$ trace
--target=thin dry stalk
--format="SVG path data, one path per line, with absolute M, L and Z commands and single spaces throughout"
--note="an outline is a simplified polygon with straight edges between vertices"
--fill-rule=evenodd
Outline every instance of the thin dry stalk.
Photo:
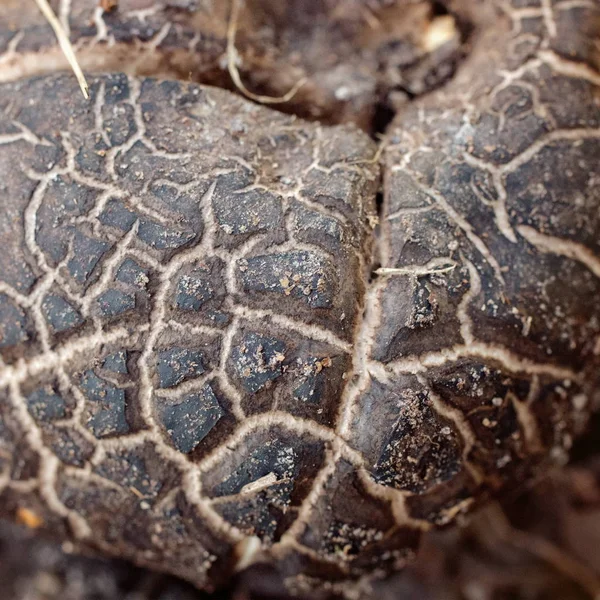
M 229 73 L 236 87 L 247 97 L 257 102 L 264 104 L 276 104 L 288 102 L 293 98 L 306 81 L 306 78 L 302 78 L 284 95 L 280 97 L 274 97 L 256 94 L 250 91 L 242 81 L 236 62 L 238 54 L 235 45 L 235 40 L 237 31 L 239 14 L 242 0 L 232 0 L 231 13 L 228 26 L 227 41 L 227 65 Z
M 62 26 L 53 11 L 47 0 L 35 0 L 39 9 L 52 27 L 59 43 L 60 47 L 76 77 L 83 95 L 87 100 L 89 97 L 89 88 L 84 75 L 78 63 L 72 46 Z
M 406 267 L 398 268 L 381 267 L 375 270 L 375 274 L 382 276 L 407 275 L 417 276 L 417 277 L 429 275 L 448 273 L 452 271 L 457 267 L 457 263 L 447 258 L 442 258 L 440 259 L 434 259 L 425 265 L 411 265 Z

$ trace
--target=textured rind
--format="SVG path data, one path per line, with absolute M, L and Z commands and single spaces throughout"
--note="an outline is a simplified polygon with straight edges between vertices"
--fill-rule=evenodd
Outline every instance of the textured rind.
M 235 61 L 248 88 L 258 94 L 281 98 L 301 81 L 306 81 L 289 101 L 279 105 L 287 112 L 332 123 L 353 122 L 368 130 L 380 97 L 395 86 L 418 87 L 420 93 L 436 84 L 449 74 L 456 60 L 459 43 L 458 34 L 440 55 L 419 43 L 433 16 L 431 3 L 426 0 L 411 3 L 356 0 L 247 0 L 242 5 L 237 23 Z M 132 75 L 181 79 L 235 89 L 227 68 L 227 38 L 232 2 L 205 0 L 120 0 L 113 10 L 103 11 L 98 0 L 80 0 L 70 3 L 50 0 L 77 51 L 78 60 L 84 70 L 98 73 L 123 70 Z M 51 30 L 35 4 L 6 0 L 0 8 L 0 82 L 69 68 Z
M 589 409 L 598 404 L 600 307 L 595 300 L 600 292 L 600 169 L 600 80 L 599 67 L 600 5 L 593 3 L 531 2 L 521 8 L 501 3 L 457 3 L 455 9 L 468 11 L 475 22 L 474 48 L 456 77 L 442 90 L 405 109 L 391 126 L 384 154 L 384 200 L 379 250 L 383 267 L 398 270 L 375 283 L 368 301 L 381 315 L 373 326 L 372 358 L 383 363 L 401 385 L 383 384 L 375 391 L 371 382 L 361 401 L 378 406 L 382 422 L 390 417 L 387 404 L 411 390 L 427 399 L 412 418 L 427 421 L 410 438 L 392 442 L 393 451 L 415 456 L 414 467 L 394 468 L 394 453 L 387 459 L 386 484 L 418 494 L 406 498 L 408 513 L 415 518 L 444 523 L 489 493 L 523 481 L 548 459 L 565 460 L 575 434 L 585 425 Z M 360 450 L 375 445 L 373 435 L 354 443 L 361 434 L 362 413 L 359 409 L 351 428 L 350 444 Z M 439 442 L 444 426 L 459 432 L 458 441 Z M 454 424 L 434 423 L 427 413 L 433 410 Z
M 490 495 L 523 483 L 551 460 L 562 461 L 599 400 L 600 332 L 598 236 L 600 124 L 596 2 L 559 1 L 511 5 L 489 1 L 453 3 L 456 13 L 473 22 L 472 52 L 453 81 L 440 92 L 417 101 L 398 114 L 382 149 L 384 200 L 375 253 L 382 268 L 366 285 L 378 168 L 374 144 L 351 128 L 320 128 L 259 108 L 223 92 L 181 83 L 140 80 L 120 75 L 92 78 L 92 104 L 79 99 L 72 78 L 50 76 L 4 85 L 0 91 L 0 168 L 7 253 L 0 255 L 1 389 L 0 418 L 2 510 L 18 517 L 24 508 L 41 517 L 47 527 L 84 545 L 178 574 L 207 589 L 220 585 L 238 562 L 263 560 L 275 563 L 291 589 L 367 590 L 369 579 L 401 567 L 410 557 L 422 529 L 450 523 Z
M 91 100 L 84 101 L 70 76 L 47 76 L 3 85 L 0 91 L 0 169 L 4 252 L 0 260 L 1 324 L 0 410 L 3 514 L 31 510 L 50 528 L 70 534 L 75 541 L 176 573 L 204 587 L 212 587 L 236 560 L 234 547 L 245 534 L 263 537 L 267 548 L 290 528 L 335 435 L 333 429 L 363 302 L 378 173 L 374 144 L 352 126 L 325 129 L 255 106 L 225 91 L 180 83 L 113 75 L 91 78 Z

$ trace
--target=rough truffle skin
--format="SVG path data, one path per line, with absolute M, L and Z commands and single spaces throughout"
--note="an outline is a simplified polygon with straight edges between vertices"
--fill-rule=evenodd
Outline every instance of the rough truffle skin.
M 382 306 L 383 316 L 374 327 L 373 357 L 400 378 L 413 373 L 430 391 L 429 400 L 453 417 L 462 435 L 462 459 L 442 453 L 434 482 L 446 481 L 432 505 L 408 498 L 413 514 L 440 522 L 448 520 L 443 501 L 451 496 L 451 515 L 458 497 L 470 498 L 481 484 L 495 490 L 526 477 L 528 466 L 547 454 L 563 461 L 588 409 L 596 402 L 599 358 L 598 331 L 600 312 L 595 298 L 600 290 L 599 233 L 600 78 L 600 56 L 592 41 L 600 37 L 600 6 L 596 3 L 577 6 L 531 2 L 498 11 L 493 3 L 461 3 L 456 5 L 477 24 L 473 50 L 457 75 L 445 88 L 408 108 L 391 124 L 385 156 L 385 190 L 380 247 L 382 265 L 407 273 L 376 283 L 371 292 L 375 308 Z M 426 266 L 446 272 L 425 277 L 417 275 Z M 423 471 L 414 474 L 414 484 L 423 487 Z
M 399 568 L 409 559 L 423 529 L 450 523 L 489 496 L 520 484 L 553 460 L 561 462 L 598 401 L 600 357 L 600 222 L 600 134 L 598 30 L 600 7 L 594 2 L 489 2 L 451 3 L 458 16 L 473 23 L 472 51 L 451 83 L 399 112 L 381 148 L 352 126 L 322 127 L 258 107 L 224 91 L 201 86 L 114 74 L 90 78 L 92 101 L 80 99 L 72 76 L 49 75 L 0 85 L 0 167 L 3 252 L 0 256 L 0 512 L 13 516 L 36 514 L 46 527 L 78 544 L 179 575 L 208 590 L 220 586 L 236 567 L 255 560 L 274 563 L 292 591 L 316 587 L 361 591 L 371 578 Z M 384 197 L 379 227 L 373 230 L 381 174 Z
M 215 583 L 211 569 L 225 578 L 235 545 L 248 534 L 262 537 L 269 546 L 294 523 L 332 444 L 342 444 L 345 455 L 357 456 L 334 430 L 363 303 L 378 174 L 375 144 L 353 127 L 322 128 L 255 106 L 225 91 L 174 82 L 113 75 L 91 79 L 91 100 L 84 101 L 70 76 L 47 76 L 3 85 L 0 172 L 3 183 L 4 251 L 1 261 L 2 367 L 0 371 L 3 485 L 2 512 L 26 505 L 49 525 L 69 531 L 79 541 L 161 568 L 166 567 L 204 587 Z

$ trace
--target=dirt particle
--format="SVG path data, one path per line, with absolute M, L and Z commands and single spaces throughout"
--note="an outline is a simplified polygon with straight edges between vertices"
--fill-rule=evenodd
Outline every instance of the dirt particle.
M 16 514 L 16 521 L 30 529 L 37 529 L 41 527 L 44 523 L 43 519 L 36 513 L 32 510 L 28 508 L 24 507 L 18 507 Z

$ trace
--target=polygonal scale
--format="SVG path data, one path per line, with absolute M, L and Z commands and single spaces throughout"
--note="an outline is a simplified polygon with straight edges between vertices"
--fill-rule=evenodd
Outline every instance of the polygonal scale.
M 315 476 L 323 465 L 326 450 L 322 441 L 311 434 L 310 425 L 306 425 L 307 431 L 303 434 L 296 433 L 293 427 L 286 426 L 287 416 L 280 414 L 250 420 L 242 436 L 219 448 L 202 467 L 201 485 L 203 493 L 209 498 L 214 509 L 227 521 L 248 535 L 256 536 L 269 545 L 279 540 L 298 515 L 298 510 L 309 491 Z
M 65 424 L 52 427 L 44 427 L 43 434 L 44 443 L 63 464 L 81 468 L 85 466 L 92 457 L 95 447 L 94 443 L 85 433 Z
M 97 438 L 122 435 L 130 432 L 130 427 L 127 421 L 127 405 L 126 394 L 124 389 L 97 375 L 91 368 L 80 374 L 78 386 L 86 400 L 86 425 Z
M 419 538 L 419 526 L 398 526 L 398 516 L 392 502 L 384 495 L 378 496 L 365 473 L 357 471 L 355 466 L 343 459 L 333 466 L 323 484 L 318 498 L 311 508 L 299 539 L 308 548 L 315 550 L 321 558 L 321 563 L 309 563 L 305 568 L 306 574 L 332 581 L 347 578 L 349 574 L 356 576 L 376 568 L 401 568 L 416 548 Z
M 384 386 L 374 381 L 369 390 L 363 394 L 356 407 L 355 421 L 352 425 L 352 446 L 360 449 L 373 465 L 373 477 L 378 483 L 409 492 L 422 493 L 449 480 L 462 470 L 461 455 L 464 443 L 452 422 L 437 413 L 427 389 L 413 376 L 393 380 L 393 386 Z M 365 419 L 366 413 L 371 418 Z M 385 427 L 379 424 L 387 423 Z
M 329 426 L 333 425 L 344 384 L 344 377 L 351 367 L 350 357 L 342 345 L 312 340 L 309 333 L 303 336 L 300 331 L 286 330 L 284 321 L 275 327 L 256 321 L 251 323 L 240 320 L 238 332 L 232 340 L 232 350 L 225 367 L 230 379 L 242 396 L 241 407 L 249 415 L 271 411 L 284 411 L 302 418 L 307 418 Z
M 452 412 L 440 403 L 434 393 L 421 378 L 413 375 L 401 375 L 383 383 L 374 380 L 357 401 L 347 437 L 350 445 L 360 451 L 367 461 L 369 480 L 375 488 L 381 485 L 380 494 L 390 498 L 406 498 L 405 502 L 411 507 L 410 516 L 418 520 L 427 520 L 439 523 L 447 522 L 459 511 L 473 501 L 473 497 L 479 490 L 477 475 L 466 460 L 472 440 L 470 434 Z
M 572 444 L 571 432 L 579 428 L 589 399 L 580 383 L 566 379 L 555 379 L 549 374 L 541 374 L 530 377 L 510 371 L 499 363 L 495 364 L 492 360 L 485 363 L 475 358 L 464 358 L 440 367 L 432 368 L 426 377 L 434 394 L 448 407 L 461 412 L 472 433 L 473 443 L 467 458 L 482 472 L 487 474 L 488 484 L 495 488 L 506 484 L 507 479 L 521 480 L 530 463 L 535 463 L 544 452 L 551 447 L 556 459 L 561 459 Z
M 181 401 L 175 403 L 158 401 L 159 419 L 170 437 L 174 446 L 183 453 L 189 453 L 199 445 L 226 413 L 209 383 L 198 391 L 184 396 Z

